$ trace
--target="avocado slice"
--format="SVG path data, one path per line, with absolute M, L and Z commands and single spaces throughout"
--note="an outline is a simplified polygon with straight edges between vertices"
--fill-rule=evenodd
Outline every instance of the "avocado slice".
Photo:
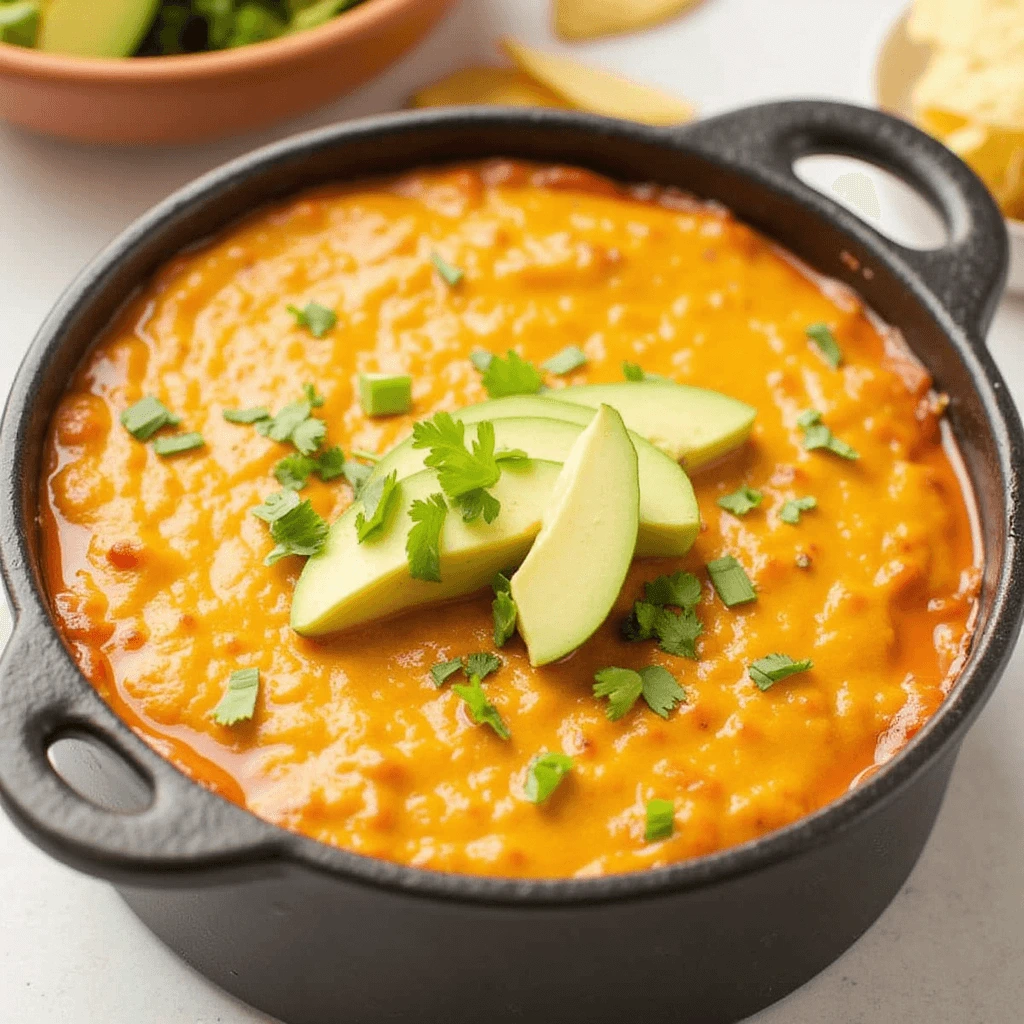
M 134 53 L 145 36 L 160 6 L 160 0 L 93 0 L 87 4 L 79 0 L 48 0 L 44 7 L 37 45 L 40 50 L 87 57 L 108 58 L 127 57 Z
M 683 555 L 690 549 L 700 530 L 700 515 L 692 484 L 678 464 L 638 435 L 630 434 L 638 456 L 640 485 L 640 527 L 636 551 L 637 557 L 674 557 Z M 498 418 L 493 421 L 497 448 L 523 449 L 531 458 L 563 463 L 585 427 L 576 423 L 533 415 Z M 370 480 L 396 471 L 399 481 L 424 469 L 425 450 L 413 448 L 410 439 L 392 448 L 375 467 Z M 451 415 L 465 420 L 468 412 L 467 445 L 473 441 L 478 413 L 488 407 L 534 396 L 512 396 L 465 409 Z M 545 406 L 557 406 L 569 410 L 586 424 L 596 415 L 589 409 L 539 399 L 531 403 L 504 406 L 500 412 L 521 408 L 545 410 Z
M 748 438 L 756 413 L 755 408 L 719 392 L 663 380 L 647 380 L 572 386 L 557 391 L 557 401 L 594 408 L 607 403 L 620 413 L 626 426 L 691 470 L 710 462 L 742 444 Z
M 410 526 L 409 510 L 413 501 L 441 492 L 435 471 L 427 470 L 402 479 L 398 508 L 381 537 L 358 543 L 354 520 L 362 505 L 358 500 L 333 524 L 323 551 L 308 559 L 294 590 L 291 612 L 291 627 L 304 636 L 319 636 L 375 620 L 409 608 L 464 595 L 487 586 L 497 572 L 521 561 L 536 537 L 562 468 L 558 463 L 530 460 L 519 463 L 505 463 L 499 482 L 490 490 L 501 503 L 501 513 L 493 523 L 465 523 L 457 512 L 449 511 L 443 526 L 440 545 L 440 583 L 417 580 L 409 575 L 405 545 Z
M 543 518 L 543 525 L 527 557 L 511 579 L 511 595 L 518 609 L 518 629 L 527 646 L 531 664 L 537 667 L 558 660 L 582 645 L 604 622 L 619 596 L 633 556 L 638 533 L 640 494 L 637 454 L 621 417 L 610 405 L 600 405 L 591 423 L 583 430 L 565 462 Z

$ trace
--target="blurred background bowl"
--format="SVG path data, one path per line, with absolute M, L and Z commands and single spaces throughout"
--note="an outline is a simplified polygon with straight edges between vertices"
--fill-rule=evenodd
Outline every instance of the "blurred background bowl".
M 346 93 L 386 68 L 425 36 L 458 0 L 369 0 L 314 29 L 234 49 L 172 56 L 105 59 L 73 57 L 0 43 L 0 118 L 40 133 L 87 142 L 158 145 L 205 140 L 245 132 L 306 111 Z

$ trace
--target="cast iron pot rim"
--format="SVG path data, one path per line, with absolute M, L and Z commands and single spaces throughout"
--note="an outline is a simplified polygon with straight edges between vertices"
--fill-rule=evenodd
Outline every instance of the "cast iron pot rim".
M 171 773 L 184 779 L 196 801 L 228 802 L 200 786 L 145 745 L 101 698 L 74 663 L 53 622 L 44 593 L 35 584 L 27 535 L 36 525 L 19 500 L 22 439 L 36 401 L 28 389 L 62 345 L 64 325 L 88 309 L 94 287 L 145 238 L 186 212 L 291 158 L 308 156 L 351 140 L 439 127 L 516 126 L 607 136 L 691 152 L 749 179 L 761 190 L 786 194 L 853 240 L 904 283 L 910 300 L 927 310 L 966 366 L 988 411 L 1006 493 L 1006 555 L 1000 567 L 989 617 L 974 637 L 969 658 L 943 704 L 902 751 L 864 783 L 798 821 L 741 845 L 667 866 L 593 878 L 522 879 L 437 872 L 362 855 L 284 829 L 230 804 L 261 827 L 262 840 L 250 849 L 203 863 L 202 868 L 226 869 L 291 862 L 357 883 L 407 894 L 494 905 L 594 904 L 709 886 L 801 854 L 857 823 L 903 788 L 971 723 L 1009 658 L 1024 609 L 1024 588 L 1012 584 L 1024 578 L 1024 551 L 1016 540 L 1022 531 L 1011 452 L 1024 446 L 1024 436 L 1006 387 L 980 338 L 1005 275 L 1005 233 L 988 244 L 1002 247 L 1002 270 L 988 286 L 994 293 L 974 325 L 958 322 L 923 279 L 927 274 L 903 249 L 821 194 L 768 166 L 735 159 L 708 144 L 717 128 L 743 117 L 820 115 L 862 120 L 871 131 L 888 126 L 981 187 L 957 159 L 917 130 L 877 112 L 838 103 L 793 101 L 749 107 L 681 129 L 653 128 L 570 111 L 462 108 L 382 115 L 303 133 L 243 155 L 185 185 L 140 217 L 94 258 L 65 292 L 39 330 L 18 371 L 5 408 L 0 448 L 16 476 L 0 507 L 0 566 L 16 619 L 11 644 L 22 631 L 41 632 L 43 643 L 57 646 L 100 712 L 117 748 L 153 756 L 152 775 Z M 193 875 L 186 859 L 171 872 L 139 870 L 139 879 L 158 884 L 187 884 Z M 989 199 L 979 216 L 987 230 L 1002 219 Z M 47 847 L 60 857 L 59 843 Z

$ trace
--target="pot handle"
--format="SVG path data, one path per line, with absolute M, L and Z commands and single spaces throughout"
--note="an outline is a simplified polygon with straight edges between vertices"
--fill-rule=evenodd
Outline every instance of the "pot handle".
M 801 203 L 823 213 L 880 255 L 895 253 L 911 274 L 922 280 L 944 313 L 977 345 L 981 345 L 1003 288 L 1008 265 L 1008 238 L 1002 214 L 983 183 L 969 167 L 943 145 L 908 122 L 874 109 L 827 101 L 793 101 L 763 105 L 710 118 L 677 130 L 677 137 L 726 169 L 735 167 L 762 180 Z M 931 250 L 913 250 L 885 238 L 853 213 L 797 178 L 793 165 L 798 158 L 815 154 L 834 154 L 857 158 L 887 169 L 923 195 L 941 215 L 948 233 L 945 245 Z
M 274 828 L 213 793 L 194 784 L 140 740 L 113 713 L 86 681 L 43 618 L 24 621 L 21 617 L 0 661 L 0 800 L 18 827 L 41 848 L 74 868 L 118 883 L 173 884 L 176 877 L 194 882 L 197 874 L 273 858 L 279 834 Z M 152 797 L 138 814 L 102 808 L 72 789 L 52 768 L 47 752 L 54 739 L 65 734 L 90 736 L 111 750 L 143 779 Z

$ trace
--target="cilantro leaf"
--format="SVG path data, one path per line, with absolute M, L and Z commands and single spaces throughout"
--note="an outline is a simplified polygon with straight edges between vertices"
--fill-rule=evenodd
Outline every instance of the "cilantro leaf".
M 255 423 L 256 430 L 262 435 L 280 443 L 284 443 L 290 440 L 296 428 L 310 417 L 311 411 L 311 404 L 306 401 L 298 401 L 287 404 L 274 416 L 268 419 L 261 419 Z
M 259 686 L 259 668 L 246 668 L 231 672 L 227 688 L 221 700 L 212 712 L 212 716 L 217 723 L 224 726 L 231 726 L 241 721 L 251 719 L 254 712 Z
M 225 420 L 232 423 L 250 425 L 262 420 L 271 418 L 271 414 L 267 408 L 261 406 L 244 409 L 223 409 L 222 413 Z
M 819 322 L 809 325 L 805 330 L 806 336 L 814 342 L 825 359 L 833 369 L 838 369 L 843 360 L 842 352 L 830 328 L 824 323 Z
M 500 512 L 500 502 L 484 489 L 480 488 L 460 496 L 454 500 L 465 522 L 474 522 L 482 516 L 485 522 L 489 524 L 495 520 Z
M 461 659 L 457 658 L 450 661 L 436 664 L 431 668 L 430 672 L 436 686 L 440 688 L 449 678 L 462 670 L 463 664 Z
M 636 382 L 643 381 L 646 376 L 639 364 L 627 361 L 622 361 L 622 370 L 624 378 L 628 381 Z
M 510 578 L 515 570 L 507 570 L 503 572 L 496 573 L 492 580 L 491 586 L 495 594 L 502 593 L 510 594 Z
M 763 498 L 762 492 L 744 485 L 732 493 L 719 497 L 716 502 L 718 506 L 737 516 L 742 516 L 761 505 Z
M 807 450 L 823 449 L 853 462 L 859 458 L 859 453 L 849 444 L 834 436 L 832 432 L 822 421 L 822 415 L 818 410 L 806 410 L 798 419 L 797 424 L 804 433 L 803 447 Z
M 432 251 L 429 258 L 442 279 L 451 289 L 460 284 L 464 277 L 464 271 L 461 269 L 449 263 L 436 251 Z
M 477 724 L 490 726 L 501 739 L 508 741 L 510 734 L 497 709 L 487 698 L 481 686 L 481 679 L 477 676 L 472 674 L 468 684 L 461 684 L 453 685 L 452 689 L 466 703 L 468 712 L 473 721 Z
M 397 470 L 384 477 L 379 478 L 364 488 L 361 497 L 363 508 L 356 516 L 355 525 L 359 543 L 363 542 L 385 526 L 399 495 L 400 486 L 397 480 Z
M 541 364 L 542 369 L 556 375 L 565 375 L 584 365 L 587 361 L 587 355 L 577 346 L 567 346 Z
M 321 338 L 336 325 L 337 317 L 333 310 L 314 301 L 310 301 L 301 310 L 290 303 L 287 307 L 288 312 L 295 318 L 297 325 L 306 329 L 316 338 Z
M 311 417 L 298 424 L 292 432 L 291 441 L 302 455 L 310 455 L 319 448 L 326 434 L 327 427 L 323 420 Z
M 340 447 L 335 446 L 323 452 L 317 457 L 315 472 L 325 483 L 343 474 L 345 463 L 344 453 Z
M 812 510 L 817 507 L 816 497 L 807 496 L 786 501 L 780 510 L 779 517 L 781 521 L 791 525 L 796 525 L 800 522 L 801 512 Z
M 654 605 L 672 605 L 686 609 L 694 609 L 700 600 L 702 591 L 700 581 L 692 573 L 681 571 L 671 575 L 663 575 L 645 584 L 645 601 Z
M 323 548 L 328 534 L 328 524 L 318 515 L 309 501 L 305 499 L 284 514 L 272 520 L 270 524 L 271 534 L 277 545 L 264 560 L 268 567 L 287 555 L 313 556 Z
M 493 486 L 500 477 L 500 470 L 494 456 L 494 425 L 487 420 L 478 424 L 472 453 L 467 449 L 464 438 L 466 426 L 460 421 L 454 420 L 448 412 L 439 412 L 431 419 L 414 424 L 412 448 L 430 450 L 424 461 L 426 466 L 437 469 L 439 482 L 447 496 L 454 499 L 477 489 Z
M 656 798 L 649 800 L 646 807 L 645 840 L 649 842 L 670 838 L 674 831 L 674 815 L 675 809 L 672 801 Z
M 325 402 L 325 398 L 317 392 L 316 386 L 311 383 L 305 383 L 302 385 L 305 398 L 312 408 L 318 408 L 323 406 Z
M 542 375 L 532 363 L 523 359 L 512 350 L 508 350 L 506 359 L 496 356 L 491 359 L 482 377 L 482 382 L 490 397 L 495 398 L 521 394 L 534 394 L 540 391 L 543 385 Z
M 273 471 L 274 475 L 282 487 L 297 491 L 304 488 L 317 465 L 316 461 L 304 455 L 295 453 L 280 460 L 274 467 Z
M 372 467 L 363 464 L 354 460 L 345 460 L 342 471 L 346 480 L 352 488 L 354 497 L 358 498 L 373 471 Z
M 680 703 L 686 700 L 686 693 L 669 671 L 659 665 L 651 665 L 642 669 L 640 673 L 642 680 L 642 696 L 652 711 L 661 717 L 667 719 L 671 711 Z
M 426 581 L 441 582 L 440 567 L 440 537 L 448 509 L 441 493 L 435 493 L 425 500 L 413 500 L 408 514 L 413 523 L 407 538 L 406 549 L 410 575 L 414 578 Z
M 792 675 L 804 672 L 813 668 L 813 662 L 808 659 L 800 661 L 795 661 L 786 654 L 775 653 L 759 659 L 749 666 L 748 671 L 752 681 L 763 691 L 767 690 L 775 683 Z
M 550 796 L 573 767 L 573 761 L 570 756 L 560 752 L 552 752 L 541 755 L 536 755 L 529 764 L 523 793 L 529 801 L 536 804 L 542 803 Z
M 643 679 L 639 673 L 629 669 L 614 667 L 608 667 L 595 673 L 594 695 L 599 698 L 608 697 L 606 715 L 609 720 L 615 721 L 623 717 L 633 706 L 643 691 Z
M 471 653 L 465 660 L 465 670 L 469 676 L 477 676 L 482 680 L 502 667 L 502 661 L 498 656 L 490 652 Z
M 655 621 L 654 630 L 662 650 L 673 655 L 697 660 L 695 642 L 703 630 L 702 623 L 691 608 L 676 613 L 667 608 L 661 608 Z
M 297 507 L 301 500 L 294 490 L 287 489 L 269 495 L 262 504 L 250 509 L 253 515 L 268 523 L 272 523 Z
M 492 610 L 494 629 L 493 637 L 495 645 L 499 648 L 503 647 L 515 631 L 518 613 L 516 605 L 509 592 L 498 591 L 492 603 Z
M 165 426 L 172 426 L 180 424 L 180 418 L 172 412 L 154 396 L 150 395 L 143 398 L 120 413 L 120 422 L 137 440 L 146 441 Z
M 638 642 L 650 639 L 655 636 L 655 626 L 661 610 L 659 606 L 646 601 L 636 601 L 628 618 L 622 622 L 621 633 L 624 639 L 630 642 Z

